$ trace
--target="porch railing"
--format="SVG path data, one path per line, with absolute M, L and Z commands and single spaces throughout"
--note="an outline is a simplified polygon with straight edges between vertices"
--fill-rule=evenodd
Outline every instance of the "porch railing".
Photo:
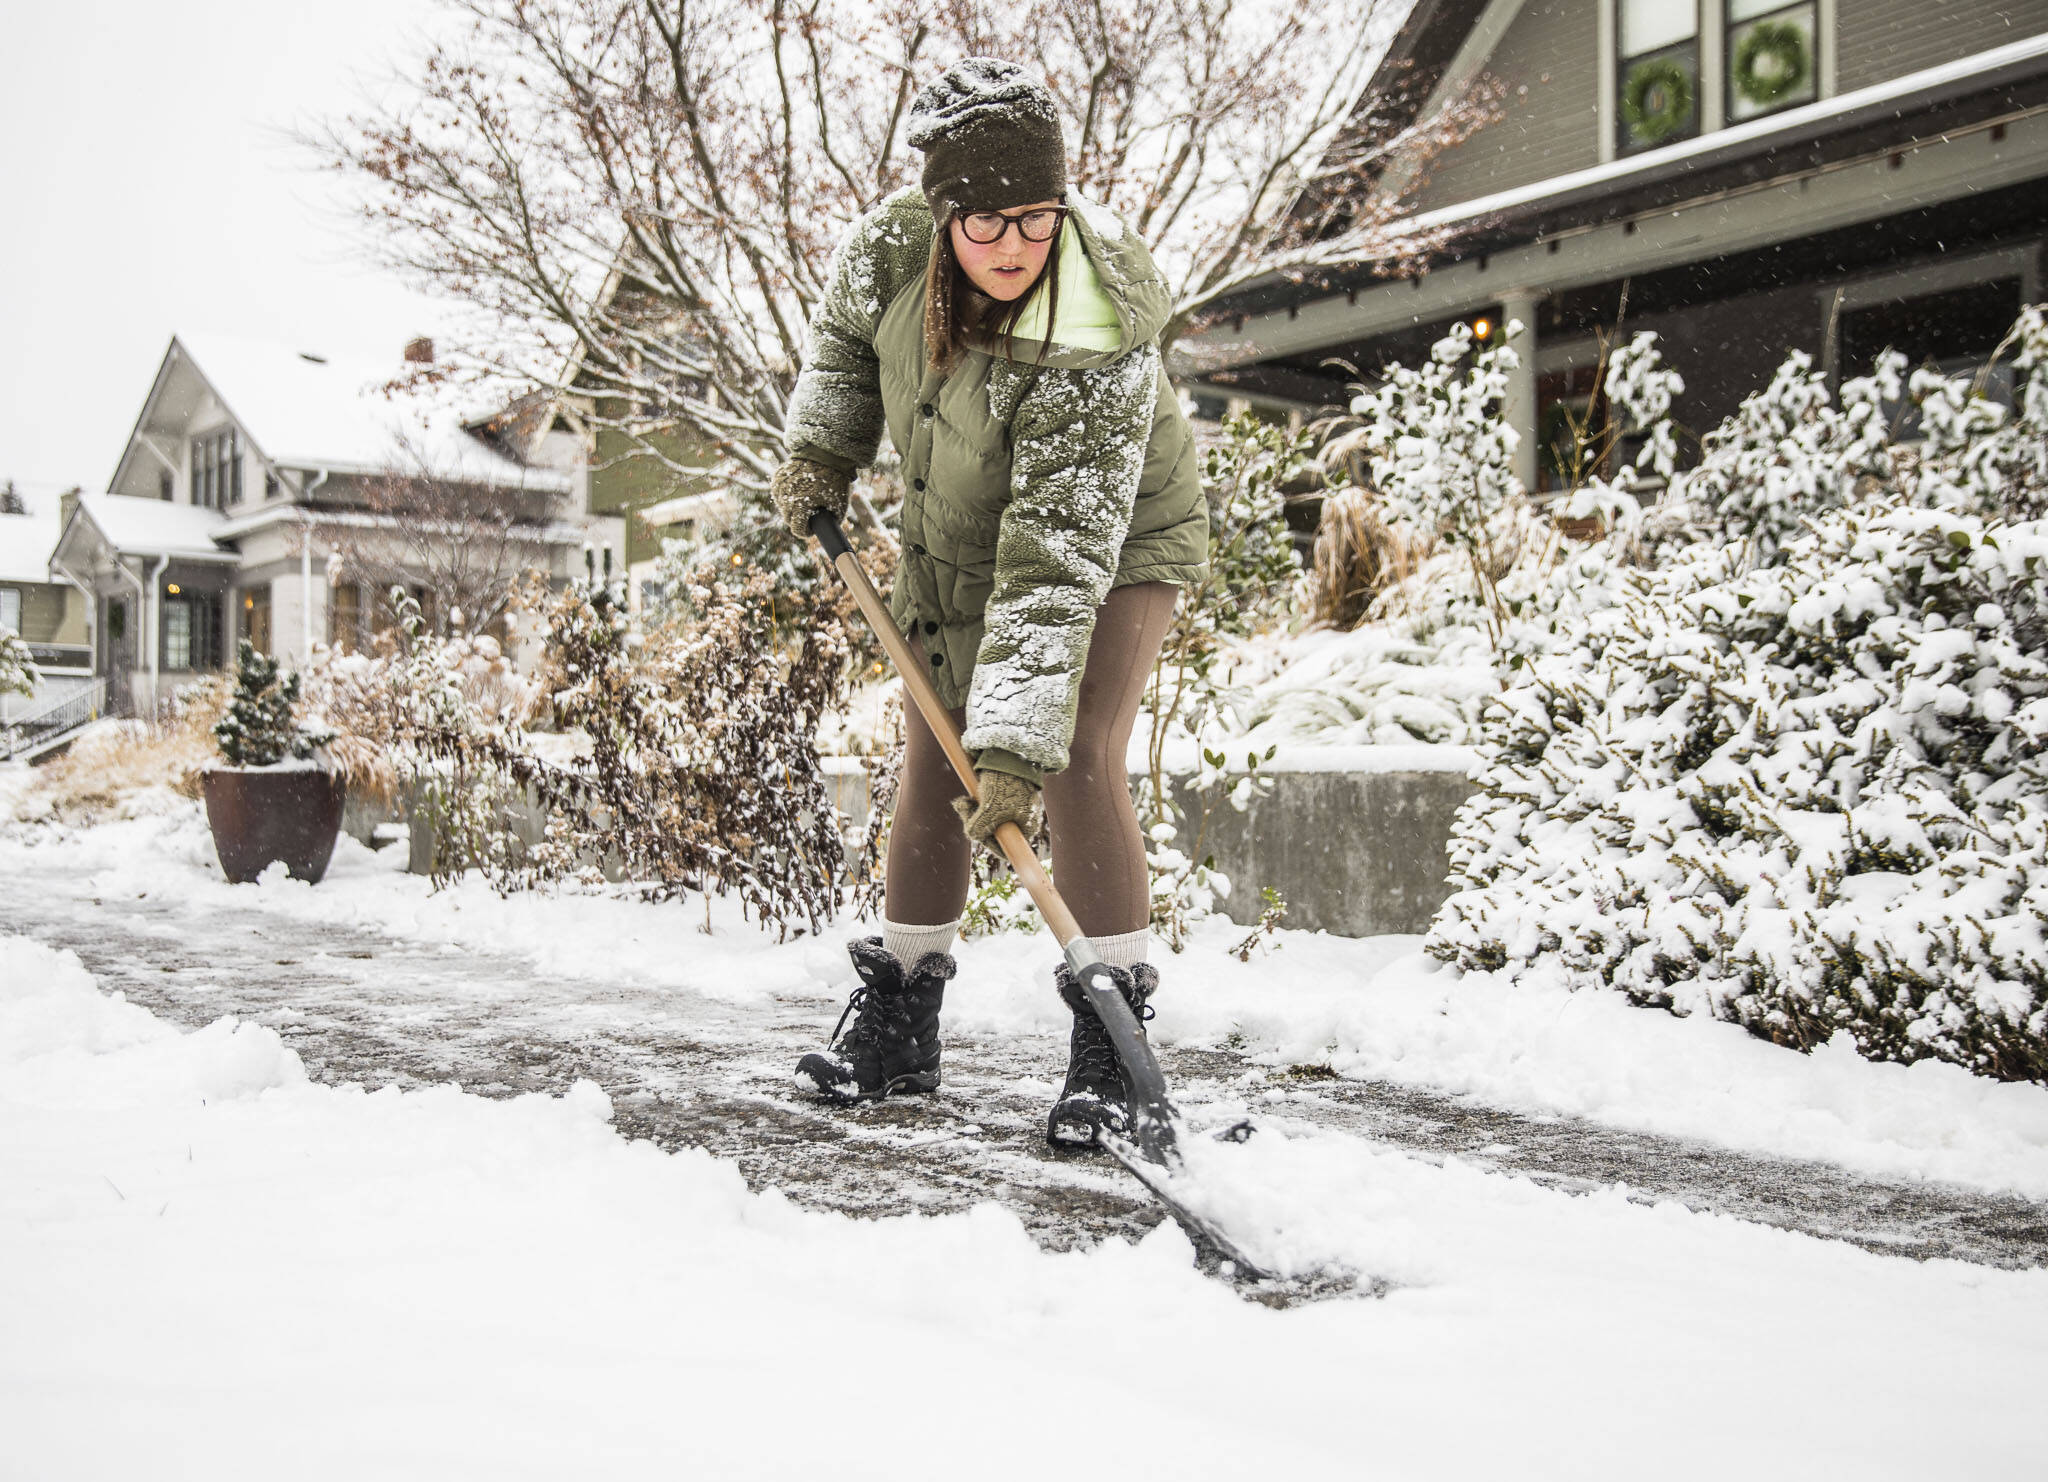
M 0 760 L 8 760 L 49 743 L 99 717 L 104 713 L 107 681 L 99 679 L 48 705 L 10 720 L 0 732 Z

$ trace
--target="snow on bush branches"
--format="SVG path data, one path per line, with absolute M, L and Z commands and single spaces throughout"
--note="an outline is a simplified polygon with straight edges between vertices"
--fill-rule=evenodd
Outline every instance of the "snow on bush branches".
M 849 649 L 837 588 L 793 599 L 765 572 L 696 581 L 676 617 L 644 635 L 632 628 L 619 587 L 581 583 L 537 602 L 547 645 L 537 701 L 554 728 L 586 744 L 542 750 L 524 730 L 523 705 L 494 712 L 465 694 L 470 679 L 400 602 L 409 640 L 393 682 L 400 698 L 396 734 L 402 769 L 436 832 L 436 879 L 473 867 L 487 871 L 502 890 L 566 878 L 623 881 L 650 898 L 732 892 L 763 923 L 816 930 L 836 911 L 842 858 L 838 815 L 829 801 L 812 742 L 820 716 L 844 691 Z M 505 815 L 521 802 L 547 819 L 541 838 L 522 845 L 507 828 Z M 785 645 L 776 633 L 777 610 L 801 635 Z
M 28 646 L 11 628 L 0 624 L 0 694 L 15 693 L 33 696 L 39 676 Z
M 1881 409 L 1901 388 L 1903 358 L 1888 355 L 1875 378 L 1846 386 L 1840 411 L 1797 359 L 1708 442 L 1703 460 L 1639 526 L 1626 520 L 1603 547 L 1618 564 L 1629 547 L 1665 563 L 1624 571 L 1620 600 L 1585 614 L 1571 644 L 1528 655 L 1485 720 L 1483 790 L 1462 810 L 1451 847 L 1454 894 L 1433 923 L 1427 949 L 1464 967 L 1556 974 L 1571 983 L 1614 987 L 1641 1004 L 1716 1015 L 1803 1050 L 1844 1031 L 1873 1059 L 1945 1059 L 1998 1078 L 2048 1080 L 2048 523 L 2041 517 L 2048 432 L 2048 327 L 2036 306 L 2014 328 L 2024 382 L 2017 415 L 1927 371 L 1910 378 L 1924 440 L 1894 448 Z

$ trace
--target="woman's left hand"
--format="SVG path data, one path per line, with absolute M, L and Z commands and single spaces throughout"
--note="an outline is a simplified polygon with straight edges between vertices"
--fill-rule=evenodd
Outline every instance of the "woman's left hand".
M 1028 780 L 1006 772 L 978 768 L 975 774 L 980 801 L 972 803 L 964 796 L 952 801 L 969 839 L 994 849 L 993 835 L 999 826 L 1007 822 L 1017 823 L 1028 839 L 1037 832 L 1042 812 L 1042 791 Z

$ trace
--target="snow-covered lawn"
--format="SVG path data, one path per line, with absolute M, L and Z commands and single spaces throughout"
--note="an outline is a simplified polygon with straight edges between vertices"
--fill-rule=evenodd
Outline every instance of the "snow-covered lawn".
M 228 1019 L 189 1034 L 99 991 L 75 957 L 17 937 L 0 942 L 0 1476 L 585 1476 L 624 1464 L 701 1477 L 897 1476 L 911 1469 L 1005 1478 L 1125 1469 L 1173 1479 L 1263 1473 L 1390 1477 L 1906 1477 L 2018 1474 L 2038 1447 L 2037 1400 L 2048 1371 L 2048 1272 L 1911 1262 L 1608 1191 L 1574 1196 L 1456 1162 L 1432 1163 L 1329 1132 L 1198 1147 L 1209 1202 L 1257 1253 L 1292 1268 L 1331 1263 L 1392 1283 L 1389 1294 L 1269 1310 L 1196 1273 L 1175 1228 L 1069 1255 L 1042 1252 L 1006 1209 L 864 1221 L 801 1209 L 703 1153 L 666 1154 L 616 1134 L 601 1090 L 493 1102 L 448 1087 L 411 1093 L 317 1086 L 272 1028 Z M 1243 1041 L 1252 1053 L 1554 1113 L 2040 1197 L 2048 1194 L 2048 1090 L 1986 1083 L 1947 1065 L 1874 1066 L 1845 1051 L 1800 1058 L 1719 1024 L 1431 970 L 1406 938 L 1361 942 L 1296 933 L 1242 966 L 1218 931 L 1167 964 L 1156 1033 L 1169 1042 Z M 469 886 L 433 895 L 394 858 L 343 842 L 326 882 L 225 886 L 195 807 L 160 812 L 35 845 L 0 838 L 0 890 L 31 889 L 42 865 L 87 866 L 107 911 L 145 891 L 202 912 L 228 905 L 527 957 L 537 979 L 816 999 L 846 982 L 837 940 L 773 944 L 723 909 L 659 908 L 594 897 L 502 898 Z M 1053 950 L 1040 936 L 970 943 L 947 1013 L 963 1030 L 1052 1032 L 1061 1016 L 1042 980 Z

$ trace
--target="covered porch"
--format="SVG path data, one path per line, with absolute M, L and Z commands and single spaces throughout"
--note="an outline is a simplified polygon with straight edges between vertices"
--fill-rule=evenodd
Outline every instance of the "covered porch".
M 231 661 L 233 631 L 229 600 L 239 556 L 213 538 L 224 517 L 212 510 L 128 496 L 78 495 L 72 500 L 50 562 L 51 574 L 87 595 L 88 646 L 94 676 L 105 681 L 107 713 L 152 716 L 179 686 L 221 670 Z

